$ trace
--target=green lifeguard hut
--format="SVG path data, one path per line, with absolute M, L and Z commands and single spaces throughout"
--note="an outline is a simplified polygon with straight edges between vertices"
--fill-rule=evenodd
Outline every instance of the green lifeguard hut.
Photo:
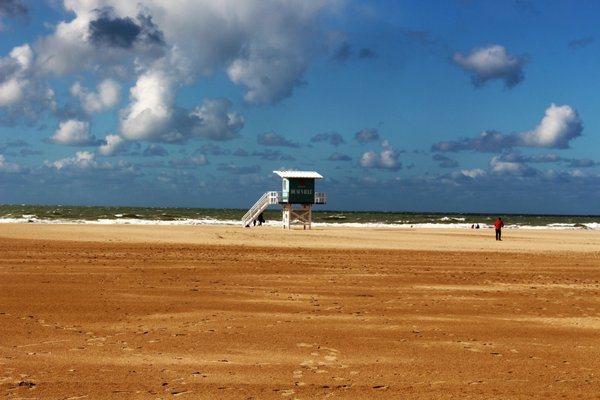
M 242 219 L 242 224 L 247 227 L 259 218 L 263 211 L 272 204 L 277 204 L 281 205 L 283 213 L 283 227 L 289 229 L 293 226 L 301 226 L 305 229 L 311 229 L 312 219 L 312 206 L 315 204 L 326 204 L 327 200 L 326 193 L 315 191 L 315 181 L 324 177 L 315 171 L 272 171 L 282 178 L 282 192 L 274 191 L 266 192 L 244 216 Z

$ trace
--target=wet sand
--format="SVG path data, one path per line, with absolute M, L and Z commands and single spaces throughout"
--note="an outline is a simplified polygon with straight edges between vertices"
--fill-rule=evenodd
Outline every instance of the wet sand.
M 0 224 L 0 392 L 4 398 L 73 399 L 300 399 L 330 398 L 363 399 L 600 398 L 600 231 L 537 231 L 505 230 L 503 242 L 496 242 L 492 230 L 374 229 L 322 229 L 285 231 L 279 228 L 64 225 L 28 225 Z

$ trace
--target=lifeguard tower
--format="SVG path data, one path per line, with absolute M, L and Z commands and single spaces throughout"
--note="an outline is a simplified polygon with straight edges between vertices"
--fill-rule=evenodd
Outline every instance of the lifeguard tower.
M 312 219 L 312 206 L 315 204 L 326 204 L 327 200 L 326 193 L 322 192 L 315 192 L 315 180 L 324 177 L 315 171 L 272 171 L 282 178 L 282 192 L 274 191 L 266 192 L 242 218 L 242 225 L 248 227 L 254 221 L 272 204 L 278 204 L 282 206 L 283 216 L 282 220 L 284 229 L 290 229 L 294 226 L 301 226 L 305 229 L 311 229 Z

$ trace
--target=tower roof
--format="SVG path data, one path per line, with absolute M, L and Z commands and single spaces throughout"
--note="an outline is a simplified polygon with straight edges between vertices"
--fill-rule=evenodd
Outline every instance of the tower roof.
M 272 171 L 276 174 L 282 178 L 303 178 L 322 179 L 323 177 L 322 175 L 315 171 Z

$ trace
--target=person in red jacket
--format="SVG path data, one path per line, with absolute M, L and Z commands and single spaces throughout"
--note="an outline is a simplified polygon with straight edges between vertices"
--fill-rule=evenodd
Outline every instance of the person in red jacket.
M 504 226 L 504 222 L 503 222 L 501 217 L 500 217 L 496 220 L 495 224 L 496 240 L 501 240 L 501 231 Z

